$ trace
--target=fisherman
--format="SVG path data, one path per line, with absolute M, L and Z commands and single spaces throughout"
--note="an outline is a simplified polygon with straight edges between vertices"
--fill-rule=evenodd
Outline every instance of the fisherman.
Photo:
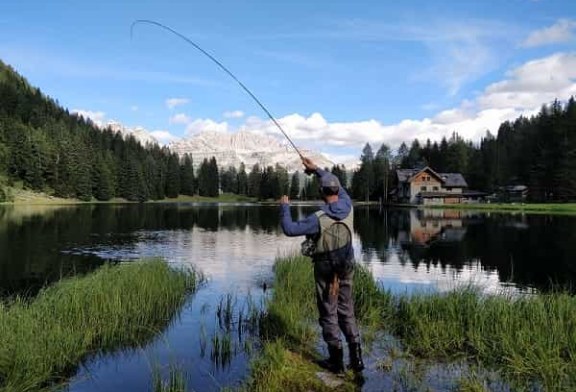
M 316 288 L 316 298 L 323 338 L 327 345 L 329 358 L 319 361 L 319 365 L 335 373 L 344 372 L 343 350 L 340 334 L 341 330 L 348 344 L 351 370 L 361 372 L 364 368 L 361 351 L 359 332 L 355 318 L 352 294 L 352 285 L 354 258 L 351 239 L 353 227 L 353 214 L 352 201 L 336 176 L 319 168 L 311 159 L 302 157 L 302 161 L 307 174 L 314 174 L 319 178 L 320 194 L 325 204 L 316 212 L 298 221 L 292 221 L 288 196 L 284 195 L 280 200 L 281 210 L 281 227 L 287 236 L 306 236 L 302 249 L 302 253 L 312 258 Z M 336 249 L 324 249 L 330 247 L 329 231 L 337 232 L 333 228 L 339 229 L 338 233 L 348 233 L 344 245 L 340 244 Z

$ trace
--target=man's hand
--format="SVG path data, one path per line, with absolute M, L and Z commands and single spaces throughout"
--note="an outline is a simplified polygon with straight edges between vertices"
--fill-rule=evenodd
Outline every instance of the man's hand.
M 305 167 L 305 173 L 307 174 L 311 174 L 315 172 L 317 168 L 317 166 L 311 159 L 304 157 L 302 158 L 302 162 Z
M 283 195 L 280 199 L 280 204 L 289 204 L 289 197 L 287 195 Z

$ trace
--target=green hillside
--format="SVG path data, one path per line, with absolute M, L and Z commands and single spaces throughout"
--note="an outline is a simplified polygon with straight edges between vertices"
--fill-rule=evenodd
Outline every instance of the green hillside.
M 0 61 L 0 202 L 7 197 L 6 189 L 9 185 L 22 184 L 25 188 L 46 193 L 58 197 L 85 200 L 109 200 L 118 196 L 134 202 L 176 196 L 181 193 L 193 194 L 193 180 L 186 184 L 179 183 L 181 178 L 193 178 L 190 157 L 181 161 L 176 154 L 172 153 L 165 147 L 153 146 L 144 147 L 131 137 L 123 138 L 120 134 L 107 130 L 98 129 L 90 121 L 69 113 L 54 100 L 46 96 L 38 89 L 33 87 L 10 67 Z

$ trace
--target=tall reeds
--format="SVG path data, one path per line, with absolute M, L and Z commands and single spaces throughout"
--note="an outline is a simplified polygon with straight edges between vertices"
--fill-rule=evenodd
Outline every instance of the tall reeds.
M 395 319 L 395 331 L 406 346 L 416 355 L 429 358 L 450 358 L 458 356 L 479 361 L 486 366 L 500 370 L 517 385 L 537 385 L 546 390 L 571 390 L 576 388 L 576 297 L 563 293 L 539 294 L 521 297 L 493 296 L 483 296 L 476 290 L 468 288 L 445 294 L 417 295 L 399 299 Z
M 196 287 L 197 278 L 193 271 L 176 270 L 159 260 L 153 260 L 102 267 L 90 275 L 66 279 L 44 289 L 33 299 L 16 298 L 0 306 L 0 390 L 36 391 L 63 382 L 73 373 L 80 362 L 91 354 L 142 344 L 167 326 L 183 304 L 187 294 Z
M 394 296 L 379 286 L 365 267 L 360 266 L 356 269 L 354 283 L 354 297 L 357 316 L 365 331 L 379 331 L 391 334 L 397 338 L 406 353 L 413 358 L 439 362 L 466 361 L 495 371 L 517 390 L 576 390 L 576 298 L 566 293 L 545 293 L 522 296 L 498 295 L 485 295 L 478 288 L 470 287 L 446 293 L 426 293 Z M 256 361 L 252 371 L 250 387 L 263 390 L 270 385 L 278 390 L 292 384 L 283 375 L 290 374 L 284 367 L 281 373 L 273 363 L 286 358 L 293 352 L 314 355 L 317 329 L 312 266 L 308 258 L 295 256 L 279 259 L 274 268 L 275 272 L 274 293 L 268 305 L 263 330 L 269 340 L 260 361 Z M 284 361 L 285 366 L 290 366 L 291 361 Z M 313 376 L 307 382 L 316 383 Z M 304 382 L 301 377 L 299 386 Z

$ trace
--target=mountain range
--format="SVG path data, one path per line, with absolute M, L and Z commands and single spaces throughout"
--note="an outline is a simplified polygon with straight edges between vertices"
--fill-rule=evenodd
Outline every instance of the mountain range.
M 273 166 L 278 164 L 292 172 L 303 169 L 299 154 L 287 143 L 283 143 L 273 136 L 265 135 L 249 131 L 240 131 L 236 133 L 205 131 L 188 138 L 167 144 L 169 148 L 180 155 L 187 153 L 191 154 L 196 165 L 200 164 L 203 159 L 209 159 L 214 155 L 220 167 L 239 167 L 242 162 L 248 171 L 254 164 L 258 164 L 262 167 Z M 335 164 L 323 155 L 317 152 L 301 148 L 301 153 L 315 162 L 319 167 L 331 167 Z
M 223 168 L 232 167 L 238 168 L 241 163 L 245 164 L 246 170 L 250 170 L 254 164 L 258 164 L 262 167 L 280 165 L 290 172 L 302 170 L 302 164 L 298 153 L 286 142 L 282 142 L 276 137 L 255 132 L 244 130 L 234 133 L 211 131 L 206 131 L 198 133 L 186 138 L 171 142 L 166 146 L 171 150 L 182 156 L 187 153 L 191 155 L 195 166 L 199 165 L 205 159 L 216 158 L 218 165 Z M 145 128 L 141 127 L 130 128 L 111 120 L 104 127 L 120 133 L 125 137 L 131 135 L 143 145 L 160 143 Z M 322 154 L 308 149 L 300 149 L 301 153 L 315 162 L 318 166 L 331 168 L 335 163 Z

